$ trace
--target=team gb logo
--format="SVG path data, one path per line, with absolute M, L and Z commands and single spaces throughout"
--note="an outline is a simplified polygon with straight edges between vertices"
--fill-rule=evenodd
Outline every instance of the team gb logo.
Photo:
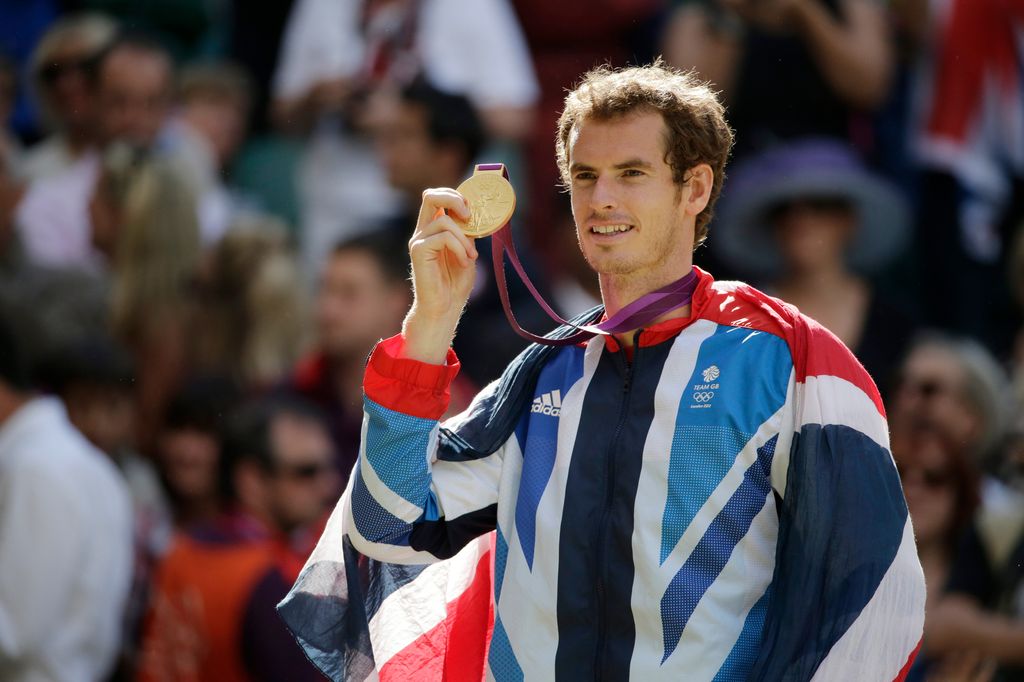
M 702 371 L 704 383 L 709 383 L 715 380 L 720 376 L 720 372 L 718 367 L 714 365 L 711 366 Z

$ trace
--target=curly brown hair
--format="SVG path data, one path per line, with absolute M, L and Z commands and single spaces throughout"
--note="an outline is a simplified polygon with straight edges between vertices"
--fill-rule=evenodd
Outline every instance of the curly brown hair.
M 589 71 L 566 97 L 565 105 L 558 122 L 556 142 L 556 158 L 563 184 L 569 188 L 569 138 L 574 128 L 585 119 L 608 120 L 649 111 L 661 113 L 668 129 L 665 160 L 672 169 L 675 182 L 683 186 L 688 180 L 687 171 L 698 164 L 707 163 L 713 171 L 713 185 L 707 206 L 696 218 L 694 250 L 705 241 L 715 202 L 719 196 L 724 178 L 724 170 L 733 142 L 733 133 L 725 119 L 724 108 L 714 91 L 691 72 L 683 72 L 668 67 L 659 59 L 650 65 L 618 69 L 605 65 Z

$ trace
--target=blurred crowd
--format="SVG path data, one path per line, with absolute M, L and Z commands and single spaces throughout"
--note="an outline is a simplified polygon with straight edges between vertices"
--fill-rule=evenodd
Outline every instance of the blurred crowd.
M 425 187 L 457 186 L 477 161 L 505 162 L 519 197 L 513 228 L 526 267 L 554 308 L 568 318 L 600 301 L 596 280 L 578 254 L 569 206 L 554 163 L 554 126 L 566 88 L 593 65 L 664 61 L 699 73 L 721 91 L 738 138 L 718 211 L 695 262 L 721 279 L 741 278 L 800 307 L 851 347 L 880 387 L 928 586 L 927 628 L 912 680 L 1024 680 L 1024 49 L 1024 0 L 287 0 L 233 1 L 8 0 L 0 5 L 0 680 L 200 681 L 318 679 L 274 612 L 316 541 L 359 451 L 363 362 L 374 341 L 397 332 L 411 299 L 406 245 Z M 463 365 L 451 402 L 457 411 L 524 346 L 505 321 L 489 264 L 485 260 L 454 345 Z M 522 326 L 540 333 L 552 324 L 514 280 L 510 296 Z

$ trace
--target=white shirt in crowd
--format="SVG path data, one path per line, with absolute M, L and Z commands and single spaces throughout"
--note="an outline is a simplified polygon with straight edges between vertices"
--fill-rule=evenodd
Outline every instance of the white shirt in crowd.
M 16 208 L 14 219 L 17 230 L 29 261 L 43 266 L 83 268 L 92 271 L 102 270 L 106 259 L 93 245 L 91 223 L 88 207 L 101 171 L 100 155 L 95 151 L 89 151 L 64 168 L 42 176 L 30 183 L 26 193 Z
M 0 680 L 7 682 L 97 682 L 111 670 L 121 643 L 123 614 L 131 580 L 133 559 L 131 504 L 127 488 L 115 466 L 70 425 L 63 404 L 55 398 L 41 397 L 29 401 L 0 426 Z
M 466 95 L 478 108 L 530 107 L 540 95 L 528 49 L 512 7 L 507 0 L 421 0 L 413 46 L 423 74 L 436 88 Z M 389 187 L 370 142 L 346 132 L 339 120 L 325 120 L 320 123 L 306 151 L 299 178 L 303 216 L 301 248 L 304 264 L 313 271 L 336 242 L 374 227 L 376 221 L 395 215 L 400 196 Z M 364 0 L 297 0 L 290 15 L 273 84 L 274 97 L 291 100 L 306 94 L 315 84 L 327 79 L 357 77 L 365 68 L 367 46 L 360 29 Z

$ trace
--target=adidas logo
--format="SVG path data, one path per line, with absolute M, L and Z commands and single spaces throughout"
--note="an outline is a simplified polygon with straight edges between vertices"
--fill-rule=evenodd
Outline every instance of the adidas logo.
M 561 395 L 559 390 L 554 390 L 536 397 L 532 404 L 531 412 L 557 417 L 560 415 L 561 401 Z

